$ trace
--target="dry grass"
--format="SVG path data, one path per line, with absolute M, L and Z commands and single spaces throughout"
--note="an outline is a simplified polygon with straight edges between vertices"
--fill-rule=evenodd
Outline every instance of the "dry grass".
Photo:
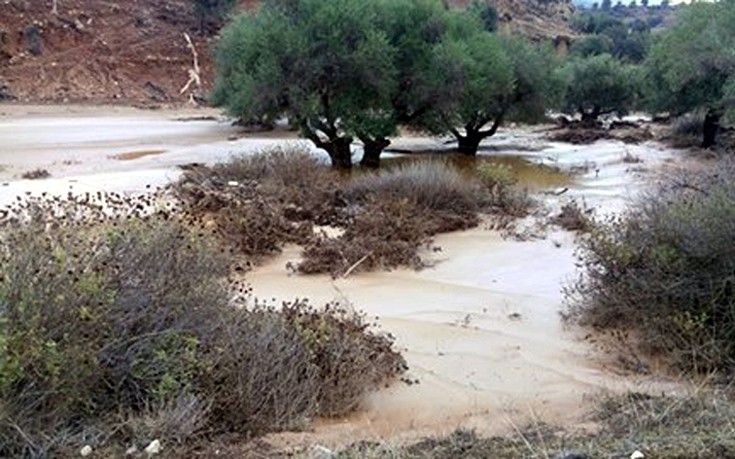
M 305 273 L 327 273 L 340 276 L 363 270 L 390 269 L 400 266 L 419 267 L 424 266 L 418 254 L 421 247 L 429 245 L 431 236 L 439 233 L 469 228 L 479 224 L 479 213 L 486 212 L 517 216 L 525 215 L 529 203 L 525 196 L 511 190 L 512 183 L 482 182 L 459 172 L 454 166 L 444 162 L 415 162 L 390 170 L 363 175 L 352 179 L 338 176 L 308 153 L 292 146 L 241 157 L 211 167 L 196 167 L 189 171 L 173 188 L 190 216 L 209 227 L 244 254 L 254 259 L 277 252 L 286 243 L 298 243 L 305 247 L 303 263 L 295 268 Z M 314 234 L 314 225 L 328 225 L 342 230 L 338 238 Z
M 415 444 L 403 447 L 380 444 L 358 444 L 339 452 L 336 457 L 347 459 L 444 459 L 465 458 L 476 459 L 605 458 L 629 458 L 634 451 L 640 451 L 647 457 L 662 459 L 724 459 L 735 458 L 735 404 L 721 395 L 712 393 L 700 393 L 681 397 L 653 396 L 637 393 L 630 393 L 623 395 L 606 395 L 592 402 L 595 407 L 592 418 L 600 427 L 598 434 L 587 434 L 538 423 L 516 431 L 516 436 L 483 438 L 472 431 L 461 429 L 446 437 L 427 439 Z
M 584 203 L 580 205 L 576 200 L 571 200 L 562 206 L 559 213 L 552 218 L 552 223 L 557 225 L 568 231 L 583 233 L 588 233 L 593 230 L 595 224 L 592 216 L 594 209 L 587 208 Z

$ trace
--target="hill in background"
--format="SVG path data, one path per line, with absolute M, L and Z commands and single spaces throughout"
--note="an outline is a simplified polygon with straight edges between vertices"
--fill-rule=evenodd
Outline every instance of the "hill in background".
M 0 0 L 0 100 L 11 100 L 25 103 L 44 102 L 70 102 L 144 104 L 179 103 L 188 101 L 189 93 L 179 93 L 188 81 L 193 58 L 183 33 L 190 34 L 199 55 L 203 89 L 205 93 L 211 86 L 213 78 L 211 52 L 216 38 L 198 36 L 198 22 L 192 13 L 191 0 L 128 0 L 124 2 L 111 2 L 104 0 L 59 0 L 59 10 L 57 15 L 51 13 L 51 0 Z M 535 38 L 569 35 L 573 9 L 571 0 L 492 0 L 498 8 L 501 28 L 510 33 L 519 33 Z M 450 6 L 465 7 L 471 0 L 450 0 Z M 241 0 L 240 8 L 252 7 L 258 0 Z

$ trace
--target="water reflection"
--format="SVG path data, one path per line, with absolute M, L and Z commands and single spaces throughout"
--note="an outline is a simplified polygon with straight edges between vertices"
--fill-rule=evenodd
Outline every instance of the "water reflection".
M 475 157 L 452 153 L 422 153 L 389 157 L 382 159 L 381 164 L 383 169 L 388 170 L 409 163 L 423 161 L 445 162 L 468 174 L 474 174 L 478 164 L 484 162 L 506 166 L 512 170 L 518 181 L 518 185 L 533 191 L 545 190 L 552 188 L 567 187 L 573 184 L 573 178 L 568 174 L 552 166 L 536 163 L 523 156 L 517 155 L 503 155 L 499 156 L 487 155 L 479 155 Z

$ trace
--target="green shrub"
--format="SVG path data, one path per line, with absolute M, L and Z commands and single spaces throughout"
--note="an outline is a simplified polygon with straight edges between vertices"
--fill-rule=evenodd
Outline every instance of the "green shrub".
M 0 457 L 70 456 L 86 443 L 118 457 L 131 444 L 143 447 L 156 437 L 166 444 L 187 444 L 205 435 L 235 433 L 246 437 L 269 431 L 301 427 L 310 416 L 341 414 L 355 408 L 363 394 L 406 370 L 401 356 L 393 348 L 393 337 L 375 333 L 362 317 L 331 306 L 319 312 L 300 300 L 278 308 L 259 304 L 244 308 L 250 290 L 228 278 L 233 261 L 217 243 L 152 197 L 87 196 L 74 200 L 37 200 L 18 205 L 0 225 L 0 444 Z
M 583 277 L 567 291 L 571 300 L 570 315 L 585 325 L 631 331 L 645 349 L 662 355 L 675 366 L 701 371 L 717 369 L 732 370 L 735 362 L 735 296 L 732 291 L 735 272 L 735 247 L 731 243 L 735 233 L 735 168 L 732 162 L 722 162 L 713 173 L 682 176 L 657 192 L 645 196 L 636 203 L 625 216 L 595 228 L 583 245 L 580 260 L 584 268 Z

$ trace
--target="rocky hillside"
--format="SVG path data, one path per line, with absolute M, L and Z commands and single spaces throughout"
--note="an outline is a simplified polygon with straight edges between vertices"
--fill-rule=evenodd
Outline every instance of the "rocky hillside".
M 570 24 L 574 9 L 572 0 L 487 0 L 497 7 L 502 30 L 511 33 L 518 33 L 535 39 L 565 37 L 571 34 Z M 474 0 L 449 0 L 453 6 L 462 7 L 469 5 Z
M 0 100 L 15 100 L 21 102 L 71 102 L 145 104 L 180 103 L 189 100 L 192 91 L 180 92 L 189 80 L 193 57 L 183 33 L 191 35 L 199 55 L 203 91 L 208 90 L 212 83 L 211 51 L 214 39 L 197 36 L 197 23 L 192 14 L 190 0 L 127 0 L 121 3 L 102 0 L 58 0 L 58 14 L 52 14 L 52 0 L 0 0 Z M 497 2 L 503 29 L 536 37 L 554 37 L 569 34 L 568 24 L 572 9 L 570 0 L 490 0 Z M 453 0 L 455 7 L 465 6 L 471 0 Z M 242 0 L 241 9 L 252 5 L 257 0 Z

